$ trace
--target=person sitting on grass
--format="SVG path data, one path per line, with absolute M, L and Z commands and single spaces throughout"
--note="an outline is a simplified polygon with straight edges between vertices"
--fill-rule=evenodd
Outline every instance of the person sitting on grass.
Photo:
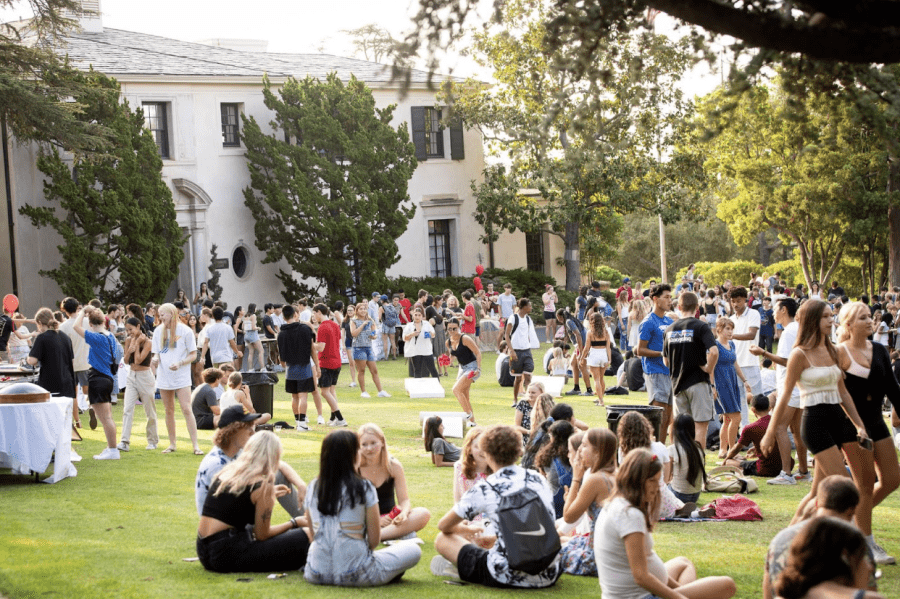
M 577 450 L 572 447 L 574 458 L 570 485 L 566 489 L 565 501 L 562 516 L 566 524 L 573 525 L 586 514 L 590 523 L 588 535 L 575 535 L 564 544 L 561 550 L 561 564 L 567 574 L 583 576 L 597 576 L 597 565 L 594 552 L 595 539 L 594 534 L 595 525 L 604 503 L 614 490 L 614 476 L 617 447 L 617 438 L 608 428 L 594 428 L 585 433 Z
M 667 481 L 669 488 L 678 499 L 685 503 L 695 503 L 699 500 L 701 490 L 707 479 L 705 468 L 705 454 L 702 448 L 695 438 L 695 423 L 693 418 L 690 414 L 684 413 L 676 417 L 673 427 L 673 444 L 668 447 L 668 452 L 672 465 Z
M 830 517 L 852 523 L 860 497 L 857 487 L 851 479 L 840 475 L 832 475 L 824 479 L 820 485 L 817 501 L 818 506 L 810 511 L 807 518 Z M 811 520 L 805 519 L 782 530 L 773 539 L 769 545 L 764 568 L 763 587 L 764 599 L 775 599 L 775 586 L 788 563 L 791 545 L 795 538 L 809 526 Z M 865 588 L 877 590 L 873 570 Z
M 454 502 L 458 502 L 462 496 L 480 481 L 486 479 L 492 472 L 485 459 L 484 454 L 480 449 L 479 438 L 486 428 L 479 426 L 468 431 L 462 448 L 461 459 L 454 463 L 454 481 L 453 490 Z M 475 520 L 480 520 L 482 515 L 478 515 Z
M 442 420 L 439 416 L 432 416 L 426 420 L 425 426 L 424 437 L 425 450 L 432 454 L 432 461 L 435 466 L 442 467 L 452 467 L 460 458 L 461 450 L 453 444 L 445 440 L 443 433 L 444 428 Z
M 569 421 L 561 420 L 550 425 L 547 432 L 548 443 L 544 444 L 535 459 L 535 466 L 546 478 L 553 496 L 555 517 L 560 518 L 563 514 L 565 488 L 572 483 L 572 465 L 568 457 L 568 439 L 576 430 Z M 552 417 L 547 419 L 552 421 Z
M 250 395 L 249 387 L 243 383 L 242 374 L 234 370 L 228 378 L 228 387 L 219 400 L 219 406 L 221 410 L 234 406 L 239 405 L 247 412 L 256 412 L 251 400 Z M 256 424 L 264 424 L 271 419 L 271 414 L 263 413 L 259 423 Z
M 865 589 L 874 567 L 867 553 L 867 543 L 861 531 L 848 522 L 829 517 L 820 517 L 813 520 L 792 542 L 787 566 L 775 586 L 777 596 L 784 599 L 827 599 L 848 597 L 854 599 L 883 599 L 883 595 Z
M 272 512 L 276 497 L 287 493 L 287 488 L 275 483 L 282 453 L 281 441 L 273 433 L 264 431 L 251 436 L 238 458 L 223 468 L 215 478 L 203 503 L 196 542 L 197 554 L 202 565 L 208 570 L 221 573 L 238 572 L 279 572 L 301 569 L 305 564 L 310 542 L 302 522 L 292 516 L 288 522 L 272 526 L 271 522 Z M 252 535 L 248 534 L 248 528 L 252 528 Z
M 377 424 L 369 423 L 360 427 L 358 432 L 360 451 L 359 474 L 374 485 L 378 497 L 381 531 L 380 538 L 386 541 L 407 537 L 412 538 L 427 525 L 431 515 L 427 509 L 422 507 L 412 508 L 403 467 L 401 463 L 390 455 L 387 449 L 384 433 Z
M 775 446 L 769 455 L 764 455 L 760 449 L 760 444 L 770 424 L 770 404 L 767 396 L 761 394 L 753 397 L 750 407 L 757 420 L 744 428 L 739 439 L 726 456 L 725 465 L 740 467 L 745 475 L 753 476 L 772 477 L 777 476 L 782 469 L 782 463 L 779 445 Z M 754 446 L 758 460 L 740 460 L 735 458 L 739 451 L 750 444 Z M 790 462 L 792 469 L 795 462 L 791 456 Z
M 662 462 L 653 452 L 642 448 L 629 451 L 617 472 L 615 491 L 600 513 L 594 532 L 595 540 L 594 550 L 603 599 L 647 598 L 672 599 L 728 599 L 736 594 L 734 579 L 725 576 L 709 577 L 698 580 L 695 567 L 687 558 L 678 557 L 664 563 L 653 549 L 652 531 L 659 518 Z
M 486 428 L 479 439 L 479 445 L 487 463 L 494 472 L 485 481 L 480 481 L 460 499 L 438 524 L 440 532 L 435 540 L 435 547 L 439 554 L 431 562 L 432 573 L 438 576 L 450 576 L 466 582 L 501 588 L 546 588 L 554 585 L 562 572 L 558 556 L 540 573 L 530 574 L 510 568 L 507 546 L 517 540 L 504 538 L 499 524 L 498 509 L 502 498 L 522 492 L 526 488 L 538 495 L 550 518 L 553 512 L 552 497 L 544 480 L 538 474 L 515 465 L 522 453 L 521 433 L 513 426 L 496 425 Z M 467 524 L 483 513 L 497 536 L 483 534 L 481 527 L 476 524 Z
M 400 579 L 406 570 L 415 566 L 421 558 L 421 549 L 413 542 L 404 542 L 374 552 L 381 541 L 382 528 L 380 522 L 377 492 L 371 482 L 360 476 L 357 470 L 361 456 L 358 436 L 351 431 L 341 429 L 331 431 L 322 441 L 319 475 L 310 484 L 305 505 L 312 540 L 303 577 L 312 584 L 363 587 L 384 585 Z
M 219 368 L 207 368 L 200 374 L 204 383 L 195 388 L 192 394 L 192 409 L 197 425 L 198 430 L 214 430 L 221 412 L 219 400 L 216 395 L 215 389 L 219 387 L 224 375 Z
M 524 452 L 521 464 L 524 468 L 535 468 L 535 458 L 549 440 L 548 432 L 551 426 L 556 422 L 563 421 L 567 421 L 576 429 L 582 431 L 588 430 L 588 425 L 582 421 L 575 418 L 573 410 L 571 406 L 563 403 L 553 405 L 548 417 L 541 422 L 536 428 Z
M 515 419 L 515 428 L 522 434 L 524 446 L 528 444 L 529 438 L 532 428 L 532 412 L 540 397 L 545 391 L 543 384 L 539 382 L 534 382 L 527 387 L 526 396 L 514 406 L 516 410 Z

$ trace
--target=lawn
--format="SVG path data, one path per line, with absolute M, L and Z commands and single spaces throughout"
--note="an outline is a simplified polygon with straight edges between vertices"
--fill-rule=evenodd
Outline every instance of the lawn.
M 98 462 L 89 457 L 103 450 L 102 432 L 83 429 L 84 441 L 72 444 L 85 459 L 77 465 L 78 476 L 53 485 L 35 484 L 32 478 L 0 473 L 0 595 L 11 598 L 62 597 L 171 598 L 205 596 L 223 598 L 265 593 L 264 597 L 343 597 L 361 592 L 373 597 L 458 597 L 462 590 L 429 574 L 437 520 L 452 506 L 451 468 L 433 468 L 420 439 L 419 410 L 458 410 L 458 405 L 450 392 L 451 380 L 441 379 L 449 397 L 438 400 L 410 400 L 403 391 L 404 361 L 379 363 L 381 378 L 393 398 L 360 399 L 357 390 L 348 388 L 349 372 L 345 367 L 338 389 L 342 412 L 353 428 L 370 421 L 382 425 L 391 451 L 405 466 L 414 505 L 430 508 L 433 519 L 420 535 L 425 541 L 422 561 L 397 585 L 362 591 L 316 587 L 306 583 L 299 572 L 289 572 L 285 578 L 269 581 L 264 574 L 226 575 L 207 573 L 198 562 L 182 561 L 195 555 L 196 514 L 193 485 L 199 458 L 192 455 L 183 421 L 178 418 L 179 452 L 169 455 L 144 450 L 142 409 L 138 407 L 131 451 L 118 462 Z M 761 574 L 767 543 L 786 524 L 809 484 L 773 488 L 759 478 L 760 492 L 751 496 L 761 507 L 765 521 L 686 524 L 660 523 L 655 532 L 656 550 L 664 560 L 683 554 L 695 562 L 701 575 L 727 574 L 735 578 L 741 599 L 761 597 Z M 511 389 L 499 387 L 493 375 L 494 354 L 484 355 L 485 376 L 473 387 L 473 402 L 479 424 L 512 423 Z M 308 481 L 316 475 L 320 443 L 329 427 L 313 425 L 309 432 L 280 431 L 286 459 Z M 896 494 L 875 511 L 875 537 L 891 555 L 900 556 L 900 501 Z M 528 593 L 536 596 L 553 593 L 600 595 L 596 579 L 563 576 L 555 589 Z M 604 409 L 595 407 L 589 397 L 570 398 L 577 417 L 594 426 L 606 426 Z M 881 588 L 886 597 L 900 597 L 898 567 L 886 566 Z M 281 382 L 276 386 L 275 420 L 292 420 L 289 400 Z M 633 393 L 627 397 L 608 397 L 608 403 L 646 403 L 646 393 Z M 212 432 L 201 432 L 201 448 L 210 450 Z M 505 596 L 509 593 L 479 588 L 480 596 Z M 273 522 L 286 521 L 287 515 L 277 506 Z M 114 412 L 121 425 L 121 400 Z M 715 494 L 704 494 L 701 501 L 711 501 Z

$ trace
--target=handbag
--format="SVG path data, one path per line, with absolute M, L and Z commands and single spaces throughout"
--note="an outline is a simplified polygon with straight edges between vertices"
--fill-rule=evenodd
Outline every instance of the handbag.
M 730 493 L 753 493 L 759 490 L 758 486 L 755 480 L 744 477 L 743 473 L 737 468 L 733 466 L 720 466 L 710 470 L 705 487 L 705 492 Z

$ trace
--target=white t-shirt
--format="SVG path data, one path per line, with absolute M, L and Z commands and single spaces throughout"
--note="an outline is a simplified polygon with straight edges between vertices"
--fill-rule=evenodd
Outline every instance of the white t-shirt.
M 690 481 L 687 478 L 689 467 L 687 457 L 682 454 L 674 444 L 668 447 L 668 454 L 673 464 L 673 477 L 671 483 L 672 488 L 679 493 L 684 494 L 692 494 L 702 491 L 702 475 L 698 476 L 696 481 Z M 704 460 L 706 458 L 699 447 L 694 447 Z M 696 485 L 691 483 L 696 482 Z
M 312 316 L 312 312 L 308 307 L 299 313 L 298 321 L 304 323 L 310 323 Z
M 175 390 L 191 386 L 191 373 L 190 362 L 182 365 L 176 370 L 171 370 L 170 365 L 182 362 L 186 362 L 189 355 L 196 351 L 196 341 L 193 333 L 188 326 L 180 322 L 176 326 L 175 336 L 174 340 L 169 340 L 168 347 L 163 347 L 161 339 L 165 329 L 162 325 L 156 328 L 153 335 L 151 352 L 159 357 L 159 366 L 157 370 L 157 388 L 161 390 Z
M 204 328 L 205 336 L 209 341 L 209 350 L 212 363 L 216 364 L 226 362 L 232 362 L 234 354 L 228 341 L 235 339 L 233 328 L 223 322 L 217 322 Z
M 889 339 L 889 327 L 885 322 L 881 321 L 878 326 L 873 338 L 874 341 L 888 347 Z
M 647 527 L 644 514 L 622 497 L 615 497 L 602 510 L 595 526 L 594 537 L 594 549 L 603 599 L 644 599 L 650 593 L 635 582 L 628 559 L 624 539 L 628 535 L 638 533 L 643 534 L 646 548 L 648 571 L 664 584 L 669 580 L 664 563 L 653 549 L 654 541 Z
M 435 335 L 434 327 L 427 321 L 423 320 L 421 324 L 421 332 L 417 337 L 413 337 L 406 341 L 404 347 L 404 353 L 405 357 L 420 356 L 429 356 L 433 355 L 433 349 L 432 340 Z M 416 327 L 415 323 L 409 323 L 403 327 L 403 333 L 404 337 L 415 332 Z
M 504 293 L 498 296 L 497 301 L 500 307 L 502 318 L 507 319 L 511 317 L 513 313 L 516 302 L 515 296 L 511 294 L 508 295 Z
M 67 335 L 71 339 L 74 356 L 74 372 L 86 371 L 90 369 L 88 358 L 89 348 L 86 343 L 84 337 L 75 333 L 74 328 L 75 321 L 71 317 L 59 325 L 59 330 Z M 89 320 L 85 317 L 82 322 L 82 328 L 86 330 L 90 330 Z
M 734 334 L 737 335 L 748 333 L 750 329 L 755 327 L 757 331 L 754 339 L 743 341 L 735 340 L 736 363 L 741 367 L 759 367 L 759 361 L 757 357 L 752 355 L 749 350 L 751 344 L 759 344 L 759 329 L 761 325 L 761 320 L 759 311 L 754 309 L 746 308 L 742 316 L 738 316 L 736 311 L 731 317 L 734 324 Z
M 799 325 L 795 320 L 784 328 L 780 336 L 776 356 L 788 359 L 795 344 L 799 329 Z M 786 366 L 776 365 L 777 391 L 777 397 L 780 397 L 783 392 L 784 386 L 786 379 Z M 799 400 L 800 396 L 799 391 L 799 386 L 795 385 L 790 398 Z

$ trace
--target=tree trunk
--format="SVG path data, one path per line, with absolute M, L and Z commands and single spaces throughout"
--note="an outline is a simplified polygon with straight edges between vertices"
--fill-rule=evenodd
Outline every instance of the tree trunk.
M 564 238 L 565 250 L 566 280 L 566 290 L 577 292 L 579 289 L 581 281 L 580 258 L 580 237 L 579 233 L 580 227 L 578 222 L 568 222 L 565 227 L 565 234 Z
M 889 261 L 890 281 L 889 286 L 892 287 L 900 285 L 900 207 L 892 202 L 888 209 L 889 231 Z M 900 191 L 900 156 L 891 156 L 889 160 L 889 175 L 887 189 L 888 192 L 895 191 Z

